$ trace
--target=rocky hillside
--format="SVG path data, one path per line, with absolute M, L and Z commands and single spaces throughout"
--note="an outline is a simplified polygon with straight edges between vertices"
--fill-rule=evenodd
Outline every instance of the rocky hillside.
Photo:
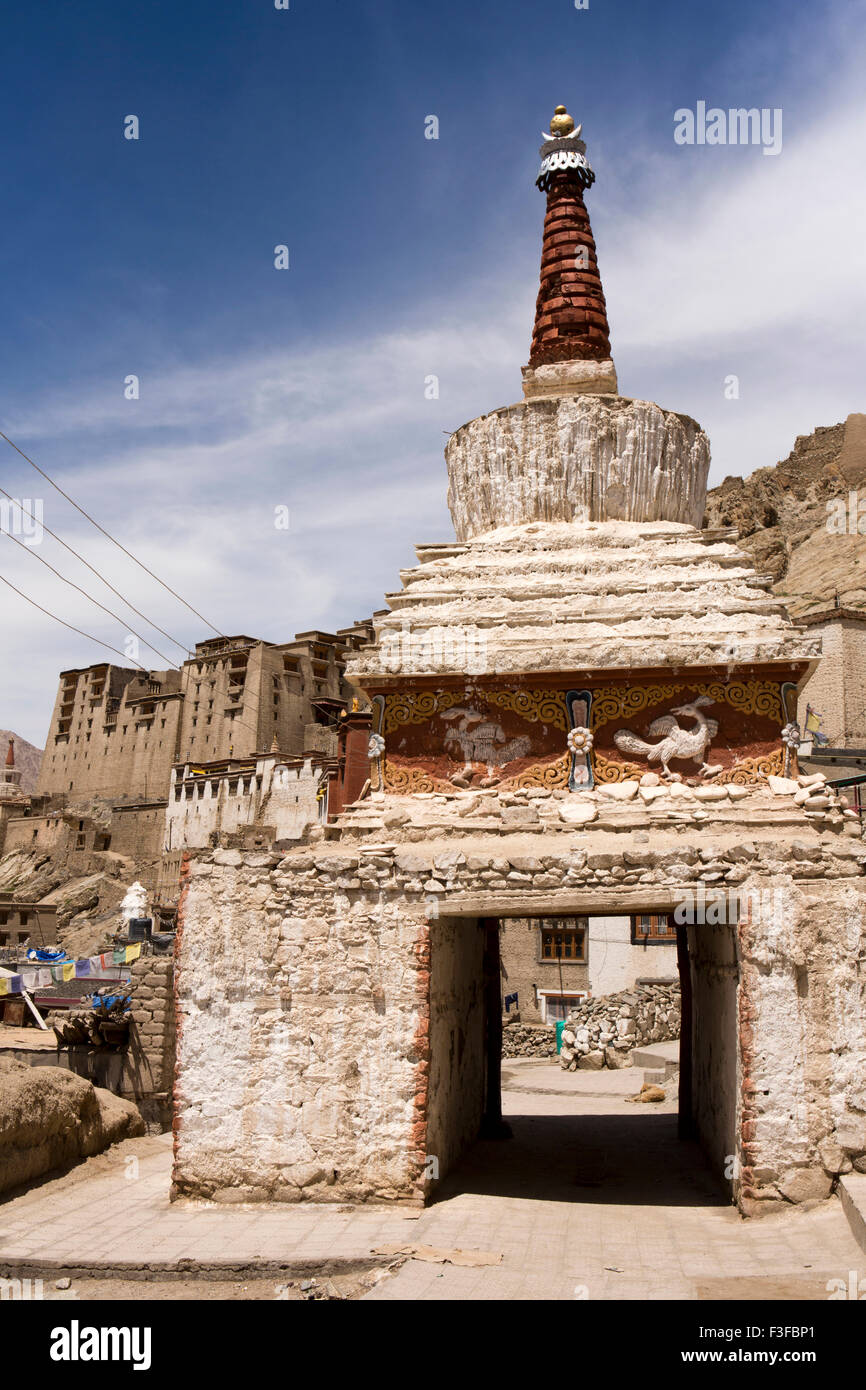
M 866 609 L 866 414 L 851 414 L 844 423 L 816 429 L 812 435 L 798 437 L 790 456 L 773 466 L 757 470 L 746 479 L 731 476 L 707 495 L 706 525 L 737 527 L 742 548 L 748 551 L 759 571 L 773 576 L 775 593 L 785 598 L 793 615 L 832 605 L 837 591 L 844 606 Z M 837 498 L 845 503 L 844 533 L 827 523 L 838 515 L 838 508 L 828 513 L 828 503 Z M 858 533 L 858 517 L 848 506 L 851 491 L 862 499 L 862 534 Z
M 108 852 L 93 855 L 89 872 L 76 876 L 71 875 L 67 867 L 44 852 L 21 849 L 0 857 L 0 892 L 12 893 L 17 899 L 54 905 L 57 910 L 57 942 L 73 956 L 87 956 L 109 948 L 120 926 L 120 904 L 128 886 L 136 876 L 136 865 L 131 859 Z

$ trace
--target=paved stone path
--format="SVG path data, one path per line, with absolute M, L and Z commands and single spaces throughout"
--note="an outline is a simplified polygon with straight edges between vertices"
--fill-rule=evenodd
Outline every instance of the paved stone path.
M 365 1259 L 379 1245 L 404 1243 L 502 1253 L 501 1264 L 467 1268 L 412 1259 L 365 1296 L 370 1299 L 654 1299 L 746 1296 L 826 1298 L 826 1282 L 855 1270 L 866 1277 L 866 1257 L 856 1244 L 836 1197 L 810 1211 L 791 1210 L 746 1223 L 719 1194 L 698 1148 L 677 1143 L 674 1106 L 630 1106 L 623 1098 L 639 1089 L 642 1072 L 566 1073 L 549 1063 L 523 1059 L 504 1063 L 504 1106 L 515 1132 L 512 1141 L 477 1143 L 456 1172 L 444 1180 L 437 1202 L 422 1213 L 392 1207 L 234 1206 L 168 1202 L 170 1136 L 128 1141 L 57 1180 L 47 1182 L 0 1206 L 0 1265 L 42 1260 L 74 1268 L 124 1262 L 164 1267 L 179 1259 L 244 1263 Z

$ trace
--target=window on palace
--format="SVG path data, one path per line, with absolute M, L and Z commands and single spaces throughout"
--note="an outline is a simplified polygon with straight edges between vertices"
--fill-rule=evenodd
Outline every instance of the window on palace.
M 581 926 L 564 925 L 561 927 L 541 928 L 541 960 L 585 961 L 585 928 Z
M 632 917 L 632 942 L 640 944 L 652 943 L 673 944 L 676 939 L 676 927 L 667 914 L 638 914 Z

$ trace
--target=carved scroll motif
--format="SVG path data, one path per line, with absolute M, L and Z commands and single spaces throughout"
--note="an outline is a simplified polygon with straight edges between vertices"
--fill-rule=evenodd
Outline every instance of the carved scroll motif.
M 509 691 L 479 692 L 487 702 L 508 710 L 529 722 L 549 724 L 566 732 L 570 726 L 564 700 L 561 694 L 547 690 L 517 690 Z
M 754 785 L 763 781 L 770 775 L 782 776 L 784 759 L 782 750 L 778 749 L 768 756 L 745 759 L 737 763 L 730 769 L 713 779 L 715 783 L 734 783 L 740 785 Z
M 423 724 L 435 715 L 460 703 L 465 699 L 465 691 L 420 691 L 386 695 L 382 731 L 386 735 L 407 724 Z
M 681 685 L 626 686 L 604 686 L 593 691 L 593 699 L 591 725 L 593 730 L 615 719 L 626 718 L 652 706 L 671 699 L 679 692 L 685 688 Z
M 434 777 L 422 769 L 396 766 L 385 758 L 383 782 L 385 791 L 401 795 L 406 795 L 421 792 L 427 793 L 448 791 L 453 793 L 454 789 L 449 782 Z
M 503 789 L 507 786 L 513 786 L 519 788 L 536 787 L 559 788 L 568 786 L 571 759 L 571 755 L 567 753 L 554 762 L 529 768 L 515 778 L 510 779 L 502 784 Z
M 623 719 L 659 704 L 669 701 L 684 691 L 689 690 L 708 697 L 718 703 L 724 703 L 743 714 L 762 715 L 778 721 L 780 728 L 786 721 L 787 715 L 783 704 L 782 689 L 778 682 L 762 680 L 747 681 L 684 683 L 627 687 L 605 686 L 594 691 L 591 728 L 595 729 L 613 720 Z
M 639 779 L 648 769 L 633 763 L 620 763 L 607 760 L 598 752 L 593 753 L 593 764 L 596 783 L 606 784 L 617 783 L 622 781 Z

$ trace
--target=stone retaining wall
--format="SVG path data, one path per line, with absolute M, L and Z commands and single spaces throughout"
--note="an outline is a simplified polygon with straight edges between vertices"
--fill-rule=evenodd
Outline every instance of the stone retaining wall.
M 547 1024 L 532 1025 L 516 1023 L 504 1023 L 502 1054 L 504 1058 L 531 1057 L 553 1057 L 556 1053 L 556 1041 L 555 1026 Z

